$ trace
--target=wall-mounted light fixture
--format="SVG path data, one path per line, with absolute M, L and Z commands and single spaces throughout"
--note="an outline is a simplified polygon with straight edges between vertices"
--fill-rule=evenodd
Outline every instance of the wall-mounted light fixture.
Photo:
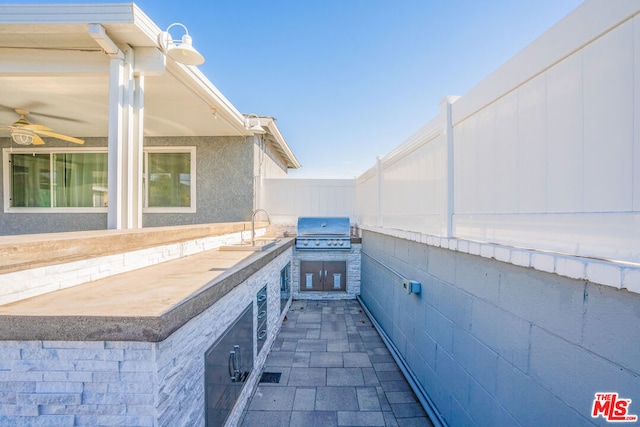
M 158 40 L 162 51 L 170 58 L 177 62 L 187 65 L 201 65 L 205 60 L 203 56 L 192 46 L 192 38 L 189 36 L 187 28 L 181 23 L 172 23 L 164 32 L 160 33 Z M 169 30 L 175 26 L 179 26 L 183 28 L 185 32 L 181 40 L 172 39 Z
M 264 134 L 267 132 L 266 131 L 262 126 L 260 122 L 260 118 L 261 117 L 256 114 L 249 114 L 245 115 L 245 125 L 246 129 L 255 133 L 260 134 Z M 252 125 L 252 123 L 251 118 L 255 118 L 255 120 Z

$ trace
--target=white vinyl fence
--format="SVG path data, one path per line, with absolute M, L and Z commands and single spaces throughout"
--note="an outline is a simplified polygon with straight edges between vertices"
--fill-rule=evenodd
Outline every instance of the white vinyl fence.
M 392 152 L 378 159 L 377 163 L 355 180 L 312 180 L 266 179 L 263 203 L 276 222 L 294 224 L 298 216 L 349 216 L 354 224 L 420 233 L 427 235 L 550 251 L 640 264 L 640 96 L 640 19 L 633 1 L 608 2 L 606 15 L 598 2 L 588 2 L 551 29 L 462 97 L 447 97 L 442 100 L 440 114 Z

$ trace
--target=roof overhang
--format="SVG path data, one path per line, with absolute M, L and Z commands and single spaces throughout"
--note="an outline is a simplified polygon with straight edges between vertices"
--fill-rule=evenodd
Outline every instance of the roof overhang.
M 301 165 L 286 142 L 279 129 L 276 123 L 276 119 L 268 116 L 260 116 L 253 114 L 249 114 L 244 116 L 247 123 L 247 127 L 252 124 L 251 120 L 257 120 L 259 125 L 265 132 L 263 137 L 271 146 L 284 160 L 288 169 L 297 169 L 301 167 Z
M 134 74 L 144 77 L 144 136 L 247 136 L 252 134 L 245 127 L 244 117 L 196 67 L 183 65 L 170 60 L 160 51 L 158 36 L 162 30 L 147 17 L 134 3 L 121 4 L 75 5 L 0 5 L 0 124 L 10 124 L 18 120 L 13 108 L 24 108 L 33 112 L 27 120 L 53 128 L 57 132 L 80 137 L 106 137 L 108 133 L 109 89 L 109 74 L 111 58 L 109 41 L 122 51 L 133 50 L 135 61 Z M 104 36 L 107 42 L 99 40 Z

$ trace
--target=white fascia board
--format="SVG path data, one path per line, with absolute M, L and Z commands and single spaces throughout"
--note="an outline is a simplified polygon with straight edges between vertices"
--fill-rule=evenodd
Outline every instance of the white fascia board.
M 287 163 L 287 167 L 291 169 L 299 169 L 301 165 L 286 142 L 279 129 L 276 124 L 274 119 L 270 119 L 267 125 L 269 132 L 273 137 L 275 141 L 278 145 L 282 155 L 284 156 Z
M 526 82 L 580 49 L 598 37 L 640 13 L 640 0 L 617 0 L 613 1 L 587 0 L 561 20 L 456 101 L 452 113 L 454 126 L 458 123 Z
M 72 24 L 77 23 L 81 24 L 86 23 L 132 23 L 134 15 L 133 11 L 135 6 L 133 3 L 115 3 L 113 4 L 99 4 L 95 5 L 85 4 L 41 4 L 19 5 L 0 5 L 0 24 Z

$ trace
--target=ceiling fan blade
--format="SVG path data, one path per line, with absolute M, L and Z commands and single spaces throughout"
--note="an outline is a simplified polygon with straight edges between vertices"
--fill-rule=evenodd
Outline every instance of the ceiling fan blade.
M 34 132 L 47 136 L 53 137 L 59 139 L 79 144 L 84 144 L 84 140 L 83 140 L 69 136 L 56 133 L 42 130 L 34 130 Z
M 44 145 L 45 143 L 43 139 L 36 134 L 34 134 L 33 137 L 32 144 L 35 145 Z
M 0 104 L 0 111 L 10 111 L 15 113 L 17 108 L 22 109 L 28 111 L 27 115 L 32 116 L 37 116 L 79 123 L 83 123 L 84 121 L 76 118 L 70 117 L 60 116 L 52 114 L 42 113 L 44 112 L 38 112 L 39 109 L 44 108 L 48 106 L 48 104 L 41 102 L 36 101 L 25 104 L 16 107 L 11 107 L 4 105 Z M 48 108 L 51 108 L 50 104 Z
M 0 105 L 0 110 L 6 111 L 10 111 L 15 113 L 15 107 L 11 107 L 3 105 Z
M 85 121 L 76 118 L 61 116 L 43 113 L 35 112 L 30 112 L 30 114 L 28 115 L 37 116 L 65 121 L 78 123 L 82 123 Z
M 48 127 L 43 125 L 33 124 L 23 125 L 22 127 L 32 130 L 37 131 L 51 131 L 52 129 Z

